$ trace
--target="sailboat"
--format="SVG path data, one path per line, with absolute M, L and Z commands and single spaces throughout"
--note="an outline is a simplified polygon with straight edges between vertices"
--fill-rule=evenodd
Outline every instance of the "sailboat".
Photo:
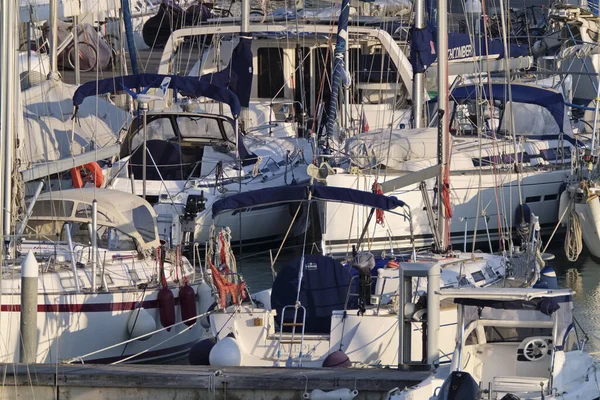
M 424 343 L 428 331 L 425 327 L 428 322 L 424 317 L 426 294 L 430 289 L 425 270 L 437 271 L 442 287 L 509 285 L 530 285 L 538 280 L 538 270 L 535 259 L 539 243 L 535 232 L 526 251 L 506 257 L 481 253 L 454 253 L 440 254 L 426 252 L 398 255 L 379 260 L 357 243 L 355 256 L 351 262 L 343 264 L 331 257 L 318 254 L 306 254 L 288 264 L 277 274 L 271 289 L 250 294 L 250 298 L 241 304 L 236 298 L 230 306 L 229 297 L 218 284 L 219 305 L 209 319 L 211 332 L 218 340 L 207 339 L 193 351 L 193 360 L 214 366 L 282 366 L 325 367 L 330 366 L 379 367 L 420 360 L 425 350 Z M 353 204 L 383 210 L 387 214 L 402 215 L 409 226 L 413 223 L 411 207 L 400 199 L 373 193 L 315 183 L 284 188 L 274 188 L 239 194 L 216 202 L 212 208 L 213 215 L 244 207 L 273 204 L 283 201 L 294 204 L 305 204 L 309 211 L 326 202 Z M 441 311 L 439 340 L 433 340 L 445 355 L 455 347 L 450 334 L 456 322 L 456 309 L 449 308 Z M 216 267 L 226 270 L 230 260 L 217 253 L 215 259 L 210 261 L 213 278 L 222 274 Z M 397 351 L 400 332 L 406 328 L 411 332 L 405 338 L 409 349 L 404 356 Z M 402 300 L 412 303 L 405 322 L 399 320 Z M 418 279 L 409 274 L 413 267 L 422 269 Z M 224 281 L 229 276 L 223 272 Z
M 0 51 L 5 61 L 0 66 L 2 81 L 0 116 L 3 142 L 2 185 L 3 220 L 1 329 L 3 338 L 2 362 L 55 363 L 68 359 L 79 362 L 118 362 L 167 361 L 181 357 L 206 331 L 197 320 L 213 302 L 212 293 L 203 276 L 181 253 L 180 248 L 169 249 L 159 241 L 156 214 L 149 203 L 132 194 L 95 188 L 64 190 L 50 186 L 49 191 L 42 193 L 43 182 L 38 182 L 29 201 L 25 202 L 19 164 L 22 153 L 17 153 L 20 94 L 19 80 L 16 76 L 16 37 L 12 30 L 14 10 L 9 8 L 2 13 L 2 37 Z M 29 280 L 26 291 L 23 283 Z

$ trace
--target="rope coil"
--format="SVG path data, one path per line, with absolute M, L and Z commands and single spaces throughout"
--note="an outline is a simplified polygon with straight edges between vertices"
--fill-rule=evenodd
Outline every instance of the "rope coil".
M 565 254 L 569 262 L 576 262 L 583 248 L 581 223 L 579 216 L 575 210 L 575 206 L 573 202 L 569 205 L 569 218 L 567 222 L 567 230 L 564 245 Z

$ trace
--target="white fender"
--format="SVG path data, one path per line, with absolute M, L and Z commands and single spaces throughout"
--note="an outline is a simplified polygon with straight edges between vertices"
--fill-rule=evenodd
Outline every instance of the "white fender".
M 600 198 L 594 197 L 585 204 L 577 204 L 576 209 L 583 218 L 581 218 L 581 223 L 583 240 L 587 248 L 592 255 L 596 257 L 600 257 Z
M 561 226 L 566 227 L 568 218 L 568 214 L 567 216 L 565 212 L 569 204 L 570 198 L 570 196 L 567 189 L 561 193 L 559 201 L 559 211 L 558 216 L 559 220 L 560 220 L 564 213 L 566 215 L 562 218 L 561 225 Z
M 131 312 L 127 324 L 127 330 L 128 334 L 131 338 L 135 338 L 139 336 L 147 334 L 156 330 L 157 328 L 156 322 L 154 318 L 149 314 L 149 312 L 142 307 L 139 307 Z M 149 339 L 153 335 L 149 335 L 144 337 L 138 340 L 145 340 Z
M 206 313 L 210 307 L 215 301 L 214 293 L 210 285 L 202 281 L 196 288 L 197 308 L 197 313 L 200 314 Z M 200 323 L 206 330 L 211 326 L 207 317 L 203 317 L 198 319 Z
M 232 337 L 228 336 L 216 343 L 209 355 L 209 361 L 211 366 L 218 366 L 222 367 L 235 366 L 242 366 L 242 351 L 236 339 Z
M 350 400 L 355 398 L 358 394 L 358 390 L 352 390 L 345 388 L 326 392 L 319 389 L 315 389 L 310 393 L 304 393 L 303 396 L 304 399 L 319 400 Z

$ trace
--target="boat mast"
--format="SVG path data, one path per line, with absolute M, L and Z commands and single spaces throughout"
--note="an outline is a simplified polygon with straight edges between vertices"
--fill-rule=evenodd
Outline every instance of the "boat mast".
M 240 36 L 244 35 L 248 35 L 250 32 L 250 0 L 241 0 L 241 23 Z M 240 121 L 242 125 L 243 130 L 249 129 L 249 108 L 245 107 L 242 107 L 240 113 Z
M 447 0 L 438 0 L 437 23 L 437 42 L 438 64 L 438 162 L 441 168 L 437 183 L 438 205 L 438 231 L 442 248 L 437 250 L 446 251 L 448 244 L 448 234 L 447 225 L 448 217 L 445 212 L 446 206 L 444 199 L 444 192 L 450 189 L 445 188 L 449 165 L 448 164 L 449 131 L 448 116 L 448 79 L 447 75 L 448 63 L 448 43 L 447 20 L 448 16 L 447 7 Z
M 49 79 L 59 79 L 58 70 L 58 56 L 57 52 L 58 44 L 58 0 L 50 0 L 50 11 L 49 15 L 50 33 L 49 43 L 50 47 L 50 72 L 48 76 Z M 75 31 L 74 41 L 77 41 L 77 35 Z
M 5 62 L 1 63 L 0 88 L 0 126 L 2 130 L 2 142 L 3 150 L 2 175 L 3 190 L 2 203 L 3 207 L 2 224 L 4 243 L 10 242 L 11 226 L 12 220 L 11 216 L 13 199 L 11 187 L 13 168 L 14 144 L 14 137 L 17 124 L 17 115 L 18 109 L 16 101 L 17 97 L 17 86 L 20 82 L 17 75 L 16 43 L 17 37 L 16 25 L 14 23 L 14 16 L 16 15 L 17 5 L 15 0 L 3 0 L 2 5 L 2 26 L 0 34 L 0 56 Z
M 423 82 L 424 78 L 424 72 L 413 72 L 413 91 L 412 95 L 413 127 L 416 128 L 422 128 L 423 122 L 423 100 L 424 86 Z M 422 29 L 426 27 L 425 20 L 425 0 L 416 0 L 414 4 L 414 25 L 416 29 Z

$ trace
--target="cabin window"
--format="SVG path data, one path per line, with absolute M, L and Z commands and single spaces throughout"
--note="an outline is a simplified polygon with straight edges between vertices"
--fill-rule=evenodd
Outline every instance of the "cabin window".
M 24 234 L 28 239 L 33 240 L 43 239 L 56 240 L 57 238 L 57 232 L 60 232 L 63 222 L 54 220 L 34 220 L 30 219 L 25 230 Z
M 212 118 L 182 116 L 177 118 L 177 122 L 182 138 L 201 138 L 223 140 L 223 135 L 220 128 L 219 123 L 216 119 Z
M 145 242 L 150 242 L 156 239 L 155 232 L 155 224 L 154 219 L 151 214 L 147 207 L 142 205 L 132 210 L 132 220 L 135 227 L 138 231 L 142 237 Z
M 76 218 L 88 219 L 92 219 L 92 206 L 89 204 L 79 203 L 76 210 L 75 215 Z M 97 209 L 97 215 L 98 221 L 107 222 L 112 222 L 110 218 L 103 212 Z
M 295 99 L 307 108 L 306 112 L 311 113 L 312 109 L 308 107 L 315 101 L 311 97 L 311 78 L 310 59 L 311 61 L 310 49 L 306 47 L 298 47 L 296 50 L 296 57 L 295 64 L 297 69 L 295 76 L 296 81 L 295 94 Z M 297 112 L 301 112 L 301 109 L 296 109 Z M 298 105 L 294 106 L 298 108 Z
M 74 201 L 50 200 L 38 200 L 34 205 L 32 212 L 32 216 L 57 217 L 67 217 L 71 216 L 74 206 Z
M 541 196 L 533 196 L 529 197 L 526 197 L 526 198 L 525 202 L 528 203 L 540 202 L 541 200 Z
M 177 139 L 177 136 L 174 130 L 171 119 L 167 117 L 159 117 L 148 121 L 146 130 L 147 132 L 147 140 L 170 140 Z M 143 126 L 140 122 L 139 128 L 135 135 L 132 137 L 131 142 L 130 149 L 134 150 L 143 144 L 144 135 L 143 132 Z
M 466 337 L 465 344 L 466 346 L 470 345 L 474 345 L 478 344 L 477 333 L 476 335 L 476 330 L 472 330 L 474 331 L 471 331 L 467 338 Z
M 475 282 L 485 281 L 485 277 L 481 271 L 476 271 L 471 274 Z
M 486 326 L 484 328 L 487 343 L 502 342 L 520 342 L 529 337 L 536 336 L 543 336 L 552 337 L 552 328 L 543 328 L 521 327 L 508 327 Z
M 113 227 L 101 226 L 98 230 L 98 247 L 105 248 L 109 250 L 126 251 L 131 251 L 136 250 L 137 247 L 134 239 L 130 236 L 118 230 Z
M 284 97 L 284 82 L 283 49 L 277 48 L 264 47 L 258 49 L 257 53 L 258 61 L 258 97 L 271 99 Z
M 567 352 L 572 351 L 579 350 L 579 343 L 576 331 L 573 327 L 568 333 L 566 336 L 565 340 L 564 351 Z
M 87 223 L 75 222 L 67 222 L 70 226 L 71 236 L 71 240 L 75 243 L 86 245 L 91 244 L 91 239 L 90 234 L 91 228 L 91 224 Z M 63 224 L 63 228 L 61 232 L 61 240 L 67 242 L 67 237 L 66 230 Z

